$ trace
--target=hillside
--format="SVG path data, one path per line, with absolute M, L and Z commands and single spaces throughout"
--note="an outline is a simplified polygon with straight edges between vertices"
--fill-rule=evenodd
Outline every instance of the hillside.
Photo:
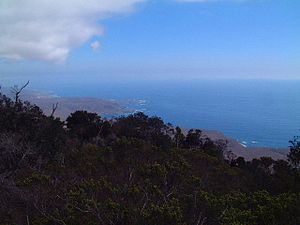
M 129 109 L 123 105 L 119 102 L 112 100 L 106 100 L 97 98 L 85 97 L 61 97 L 47 93 L 38 92 L 38 91 L 25 90 L 22 94 L 22 100 L 32 102 L 30 103 L 35 104 L 41 108 L 46 115 L 51 115 L 53 108 L 57 103 L 57 107 L 55 111 L 55 117 L 58 117 L 64 120 L 73 112 L 77 110 L 83 110 L 96 113 L 102 115 L 118 115 L 131 112 L 133 111 Z M 2 88 L 3 93 L 9 96 L 13 95 L 9 88 Z
M 108 121 L 95 114 L 84 111 L 77 111 L 69 115 L 65 123 L 50 116 L 46 116 L 39 107 L 19 100 L 15 102 L 0 93 L 0 225 L 80 225 L 85 224 L 96 225 L 100 224 L 123 225 L 241 225 L 300 225 L 300 172 L 285 160 L 275 160 L 266 157 L 246 162 L 243 157 L 226 159 L 224 155 L 228 142 L 211 140 L 201 130 L 193 129 L 185 133 L 178 127 L 172 127 L 160 118 L 138 113 Z
M 229 151 L 234 154 L 235 157 L 243 157 L 245 160 L 250 161 L 254 159 L 258 159 L 262 157 L 269 157 L 275 160 L 286 160 L 287 158 L 288 149 L 276 149 L 264 147 L 247 147 L 242 145 L 242 144 L 235 140 L 231 138 L 226 137 L 223 133 L 217 131 L 213 131 L 203 130 L 203 136 L 207 136 L 209 138 L 214 141 L 223 140 L 227 141 L 227 146 L 226 151 Z

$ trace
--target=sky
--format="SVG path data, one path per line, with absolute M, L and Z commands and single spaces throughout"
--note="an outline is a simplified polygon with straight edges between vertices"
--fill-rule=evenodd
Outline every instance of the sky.
M 0 79 L 2 83 L 19 82 L 30 79 L 41 83 L 50 78 L 61 79 L 71 78 L 92 80 L 96 78 L 123 80 L 138 79 L 186 79 L 217 78 L 292 79 L 300 79 L 300 0 L 294 0 L 62 0 L 0 0 Z

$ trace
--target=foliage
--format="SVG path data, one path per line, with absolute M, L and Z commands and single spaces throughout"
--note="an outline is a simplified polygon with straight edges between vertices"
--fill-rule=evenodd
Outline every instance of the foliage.
M 46 117 L 38 107 L 19 100 L 15 102 L 0 94 L 0 201 L 0 224 L 11 225 L 15 224 L 52 225 L 96 225 L 100 224 L 123 225 L 247 225 L 295 225 L 300 224 L 300 175 L 293 160 L 289 163 L 281 160 L 275 161 L 270 158 L 262 158 L 247 162 L 241 157 L 228 162 L 223 158 L 223 150 L 227 147 L 225 142 L 214 142 L 202 136 L 201 130 L 191 130 L 186 133 L 178 127 L 174 128 L 157 117 L 150 117 L 142 113 L 138 113 L 108 121 L 93 113 L 78 111 L 71 114 L 65 123 L 52 117 Z M 290 155 L 294 153 L 298 142 L 294 142 Z
M 291 163 L 293 167 L 298 168 L 300 167 L 300 137 L 294 137 L 294 140 L 289 142 L 291 143 L 290 149 L 290 153 L 288 155 L 288 159 L 290 163 Z

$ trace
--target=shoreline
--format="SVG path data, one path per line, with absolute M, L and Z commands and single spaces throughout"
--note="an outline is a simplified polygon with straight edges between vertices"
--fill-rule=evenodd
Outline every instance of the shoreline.
M 21 98 L 24 100 L 36 105 L 40 107 L 46 115 L 51 115 L 54 105 L 58 104 L 54 116 L 59 118 L 64 121 L 70 114 L 78 110 L 83 110 L 98 114 L 103 118 L 107 116 L 114 115 L 124 114 L 133 112 L 125 105 L 118 101 L 114 100 L 110 100 L 98 98 L 88 97 L 63 97 L 55 95 L 33 91 L 24 91 L 24 92 Z
M 124 115 L 136 112 L 130 109 L 126 104 L 121 105 L 121 102 L 114 100 L 106 100 L 98 98 L 84 97 L 61 97 L 56 95 L 29 90 L 25 90 L 22 96 L 23 99 L 39 106 L 46 115 L 50 115 L 52 111 L 52 106 L 58 102 L 58 107 L 55 113 L 55 117 L 59 117 L 61 120 L 65 120 L 70 114 L 77 110 L 84 110 L 96 113 L 103 117 L 111 115 Z M 245 145 L 246 144 L 233 138 L 225 136 L 221 131 L 214 130 L 199 129 L 202 130 L 202 135 L 209 138 L 213 141 L 223 140 L 228 142 L 226 152 L 232 152 L 237 157 L 244 157 L 247 162 L 255 158 L 266 157 L 270 157 L 275 160 L 286 160 L 287 158 L 288 148 L 277 148 L 261 146 L 263 147 L 249 147 Z M 186 134 L 189 129 L 185 128 L 182 128 L 182 132 Z
M 203 134 L 203 136 L 205 136 L 209 138 L 214 141 L 222 140 L 228 142 L 227 147 L 227 152 L 231 151 L 236 157 L 243 157 L 246 161 L 250 161 L 256 158 L 266 157 L 270 157 L 274 160 L 287 160 L 288 148 L 283 148 L 261 147 L 249 147 L 245 146 L 241 143 L 234 139 L 229 137 L 226 137 L 222 132 L 218 131 L 202 130 Z

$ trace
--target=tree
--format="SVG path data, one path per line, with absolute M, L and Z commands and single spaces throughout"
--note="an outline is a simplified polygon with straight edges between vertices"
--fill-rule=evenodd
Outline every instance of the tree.
M 127 117 L 121 117 L 116 120 L 113 125 L 113 129 L 115 133 L 118 137 L 128 137 L 142 139 L 150 142 L 157 146 L 165 149 L 172 145 L 171 141 L 171 137 L 169 135 L 169 126 L 165 124 L 161 118 L 157 117 L 149 117 L 142 112 L 138 112 Z
M 295 168 L 299 168 L 300 166 L 300 137 L 298 136 L 297 136 L 293 138 L 295 139 L 290 141 L 291 146 L 290 147 L 290 151 L 287 157 L 288 157 L 288 160 L 293 167 Z
M 184 142 L 185 137 L 183 133 L 182 134 L 182 130 L 178 127 L 176 127 L 176 132 L 174 136 L 174 138 L 175 144 L 177 148 L 182 146 Z
M 89 140 L 97 136 L 101 129 L 101 127 L 102 121 L 100 116 L 99 116 L 95 113 L 90 113 L 86 111 L 76 111 L 69 116 L 66 121 L 67 121 L 67 127 L 70 131 L 71 134 L 79 139 L 84 141 Z
M 202 143 L 201 139 L 201 135 L 202 131 L 198 129 L 194 130 L 195 129 L 190 129 L 188 133 L 185 140 L 185 147 L 191 148 L 195 148 L 200 147 Z

